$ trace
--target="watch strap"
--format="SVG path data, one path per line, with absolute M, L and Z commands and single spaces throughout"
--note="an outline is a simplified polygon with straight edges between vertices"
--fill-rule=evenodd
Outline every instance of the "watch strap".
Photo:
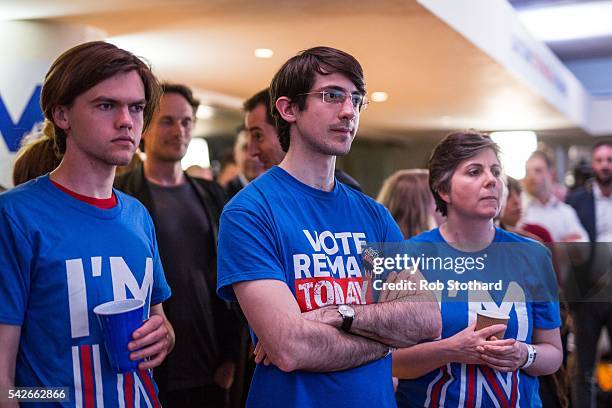
M 524 369 L 529 367 L 534 363 L 537 356 L 537 352 L 535 348 L 535 347 L 530 344 L 525 343 L 526 346 L 528 351 L 528 354 L 526 362 L 519 368 Z
M 342 321 L 341 329 L 346 332 L 349 332 L 353 322 L 353 317 L 351 316 L 342 315 L 343 323 Z

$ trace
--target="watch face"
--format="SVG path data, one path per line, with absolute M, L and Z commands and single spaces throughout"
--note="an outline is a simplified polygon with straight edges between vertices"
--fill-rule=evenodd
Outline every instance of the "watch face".
M 339 311 L 341 315 L 348 317 L 354 317 L 354 309 L 351 307 L 347 305 L 340 305 L 338 311 Z

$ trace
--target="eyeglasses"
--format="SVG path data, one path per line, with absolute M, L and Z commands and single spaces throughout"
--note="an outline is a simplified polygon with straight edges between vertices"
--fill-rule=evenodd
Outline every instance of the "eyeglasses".
M 329 90 L 313 92 L 303 93 L 298 94 L 295 96 L 304 95 L 321 94 L 324 103 L 333 104 L 343 104 L 348 97 L 350 97 L 353 108 L 361 112 L 365 110 L 368 104 L 367 96 L 356 93 L 349 93 L 345 91 L 333 89 L 334 90 Z

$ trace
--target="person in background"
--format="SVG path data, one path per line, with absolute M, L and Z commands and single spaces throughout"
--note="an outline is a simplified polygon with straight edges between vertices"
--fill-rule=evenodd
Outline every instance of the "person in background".
M 244 105 L 245 115 L 245 128 L 248 133 L 248 155 L 257 158 L 263 164 L 265 171 L 281 163 L 285 156 L 287 150 L 281 146 L 277 126 L 274 121 L 270 112 L 271 107 L 269 89 L 266 88 L 245 101 Z M 361 188 L 358 182 L 348 174 L 339 169 L 335 169 L 335 177 L 341 182 L 361 192 Z
M 136 200 L 111 188 L 116 166 L 128 164 L 140 140 L 142 131 L 147 129 L 158 103 L 160 92 L 159 84 L 148 66 L 134 55 L 109 43 L 97 41 L 78 45 L 66 51 L 54 61 L 45 77 L 41 92 L 41 107 L 47 121 L 53 124 L 53 146 L 62 156 L 61 164 L 51 172 L 0 195 L 0 392 L 4 399 L 7 389 L 18 387 L 68 387 L 69 406 L 133 406 L 139 402 L 151 406 L 159 406 L 156 389 L 149 370 L 160 365 L 175 344 L 173 330 L 165 316 L 162 304 L 171 295 L 160 260 L 152 221 L 144 206 Z M 133 334 L 129 346 L 131 360 L 145 359 L 138 366 L 139 370 L 122 374 L 115 373 L 104 353 L 102 332 L 93 310 L 98 304 L 135 297 L 144 301 L 143 323 Z M 3 402 L 3 407 L 17 407 L 17 402 Z M 48 406 L 41 402 L 33 406 Z
M 502 210 L 500 214 L 500 227 L 504 229 L 542 242 L 549 243 L 553 242 L 550 232 L 545 228 L 537 224 L 527 223 L 523 223 L 523 211 L 521 194 L 522 190 L 521 184 L 515 179 L 511 177 L 507 177 L 507 184 L 508 194 L 505 205 L 502 206 Z
M 32 133 L 24 137 L 22 144 L 16 155 L 13 167 L 13 172 L 12 176 L 14 186 L 22 184 L 30 180 L 53 171 L 59 164 L 61 160 L 53 146 L 53 123 L 44 120 L 41 130 Z
M 216 277 L 216 256 L 218 221 L 225 200 L 223 190 L 214 182 L 191 177 L 181 169 L 181 160 L 187 151 L 199 102 L 185 84 L 162 84 L 163 94 L 150 126 L 143 135 L 146 158 L 143 165 L 118 177 L 115 182 L 116 188 L 137 198 L 147 207 L 155 224 L 162 262 L 166 271 L 166 277 L 176 295 L 164 304 L 169 321 L 173 324 L 176 333 L 177 345 L 174 351 L 154 373 L 160 392 L 160 399 L 164 407 L 218 407 L 224 404 L 226 391 L 231 387 L 234 370 L 234 357 L 237 345 L 235 339 L 236 322 L 226 303 L 215 295 Z
M 504 339 L 497 339 L 493 334 L 504 328 L 504 325 L 494 325 L 475 331 L 476 311 L 497 307 L 497 298 L 492 302 L 470 300 L 468 291 L 454 292 L 450 290 L 440 290 L 439 299 L 442 316 L 442 336 L 438 340 L 419 344 L 393 353 L 393 374 L 400 379 L 396 395 L 399 407 L 438 407 L 442 400 L 446 406 L 484 406 L 535 407 L 540 405 L 537 376 L 555 372 L 561 363 L 562 353 L 558 328 L 560 324 L 558 302 L 525 302 L 525 309 L 511 308 Z M 538 245 L 533 248 L 528 259 L 514 257 L 509 251 L 496 248 L 499 243 L 526 243 L 526 239 L 495 227 L 493 221 L 499 212 L 503 186 L 501 165 L 498 158 L 499 148 L 488 136 L 474 131 L 451 133 L 436 146 L 429 160 L 429 186 L 435 198 L 437 210 L 448 218 L 440 227 L 413 237 L 408 243 L 424 245 L 434 243 L 435 254 L 440 257 L 476 258 L 487 253 L 483 274 L 501 276 L 504 270 L 515 276 L 537 269 L 541 274 L 553 275 L 549 254 L 543 246 Z M 476 271 L 461 273 L 435 266 L 422 272 L 431 281 L 434 276 L 442 281 L 479 279 Z
M 582 188 L 569 196 L 567 202 L 576 212 L 580 221 L 588 233 L 591 242 L 588 260 L 576 270 L 576 274 L 589 281 L 587 287 L 596 287 L 608 278 L 608 283 L 604 284 L 610 292 L 609 280 L 612 249 L 610 245 L 612 241 L 612 143 L 604 140 L 594 145 L 591 156 L 591 166 L 595 177 Z M 570 306 L 575 328 L 576 360 L 576 370 L 573 383 L 574 393 L 574 406 L 579 407 L 595 407 L 596 387 L 594 377 L 594 369 L 596 361 L 597 346 L 602 328 L 606 328 L 610 339 L 612 339 L 612 303 L 608 301 L 593 301 L 586 299 L 582 301 L 573 302 Z
M 232 148 L 232 150 L 228 150 L 221 156 L 220 163 L 220 168 L 218 173 L 216 176 L 216 181 L 221 187 L 225 188 L 228 182 L 235 178 L 239 173 L 239 168 L 234 156 L 234 152 Z
M 560 276 L 557 256 L 552 237 L 546 229 L 538 224 L 522 223 L 522 186 L 516 179 L 508 176 L 506 185 L 508 192 L 506 202 L 502 207 L 499 219 L 500 228 L 543 243 L 551 252 L 553 265 L 559 284 L 562 284 Z M 564 353 L 564 363 L 555 374 L 540 377 L 540 388 L 539 392 L 544 408 L 561 408 L 569 406 L 569 381 L 565 365 L 567 337 L 569 330 L 567 323 L 568 311 L 567 303 L 563 301 L 560 305 L 560 312 L 562 323 L 560 330 Z
M 400 170 L 394 173 L 385 180 L 377 198 L 377 201 L 385 206 L 389 211 L 397 223 L 405 239 L 409 238 L 436 227 L 435 210 L 435 203 L 428 184 L 428 171 L 424 169 L 409 169 L 407 170 Z
M 526 193 L 524 209 L 524 222 L 543 226 L 550 232 L 555 242 L 588 242 L 589 238 L 585 230 L 582 226 L 573 208 L 556 198 L 552 191 L 553 183 L 552 160 L 542 151 L 534 151 L 526 163 L 526 175 L 523 182 Z
M 241 130 L 238 135 L 235 142 L 233 151 L 235 160 L 239 170 L 238 175 L 227 183 L 225 187 L 228 201 L 239 191 L 251 181 L 263 173 L 264 169 L 263 165 L 257 156 L 250 155 L 247 153 L 248 145 L 248 132 L 245 130 Z

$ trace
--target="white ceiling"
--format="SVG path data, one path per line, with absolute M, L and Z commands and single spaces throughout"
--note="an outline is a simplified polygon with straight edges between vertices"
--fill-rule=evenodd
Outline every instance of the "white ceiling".
M 172 1 L 152 0 L 79 0 L 26 0 L 14 1 L 0 0 L 0 19 L 23 18 L 47 19 L 60 22 L 92 25 L 107 32 L 112 41 L 129 49 L 151 61 L 155 71 L 162 79 L 186 83 L 196 88 L 214 104 L 239 108 L 241 101 L 268 85 L 273 74 L 284 61 L 300 50 L 318 45 L 334 46 L 353 54 L 363 64 L 369 91 L 386 91 L 390 96 L 386 103 L 372 103 L 362 118 L 361 134 L 373 137 L 396 137 L 422 130 L 466 128 L 493 130 L 520 129 L 568 129 L 576 126 L 497 63 L 413 0 L 384 0 L 375 2 L 366 0 L 295 0 L 282 2 L 277 0 L 199 0 Z M 270 60 L 256 59 L 252 51 L 259 47 L 272 48 L 276 54 Z

